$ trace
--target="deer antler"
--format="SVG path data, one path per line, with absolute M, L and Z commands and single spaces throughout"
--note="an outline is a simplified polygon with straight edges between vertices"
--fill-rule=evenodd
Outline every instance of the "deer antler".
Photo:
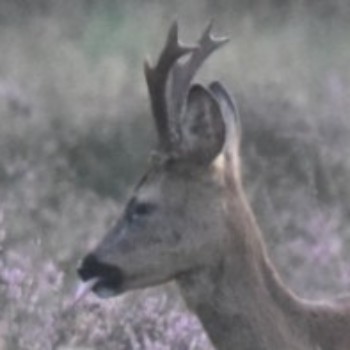
M 159 137 L 160 146 L 163 150 L 168 151 L 171 149 L 172 145 L 171 129 L 169 127 L 169 116 L 166 99 L 166 88 L 168 76 L 174 64 L 179 58 L 195 49 L 195 47 L 186 46 L 179 42 L 178 37 L 178 27 L 177 22 L 174 22 L 170 28 L 165 45 L 156 65 L 152 68 L 146 60 L 144 69 L 150 96 L 153 113 Z
M 224 37 L 219 38 L 213 37 L 211 32 L 213 24 L 212 20 L 203 33 L 199 41 L 197 49 L 194 51 L 187 61 L 183 62 L 177 62 L 173 69 L 171 89 L 171 114 L 175 120 L 179 120 L 178 116 L 180 114 L 192 80 L 196 73 L 203 63 L 209 56 L 213 52 L 228 41 L 228 38 Z
M 169 31 L 165 46 L 161 54 L 155 67 L 152 69 L 146 60 L 145 66 L 145 74 L 150 96 L 153 113 L 159 137 L 159 142 L 161 149 L 167 152 L 174 150 L 181 136 L 180 117 L 191 82 L 195 74 L 208 56 L 219 47 L 229 40 L 226 38 L 214 38 L 211 33 L 212 27 L 212 22 L 208 25 L 199 41 L 198 45 L 194 46 L 186 46 L 179 42 L 178 37 L 178 27 L 177 22 L 174 22 Z M 178 62 L 179 58 L 189 53 L 192 55 L 184 62 Z M 167 83 L 169 79 L 169 93 L 167 93 Z

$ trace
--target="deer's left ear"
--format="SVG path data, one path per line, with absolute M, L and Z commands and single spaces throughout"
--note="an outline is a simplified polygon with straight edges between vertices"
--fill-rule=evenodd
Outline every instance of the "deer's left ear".
M 210 163 L 221 151 L 225 142 L 225 125 L 218 102 L 212 94 L 201 85 L 193 85 L 190 90 L 187 99 L 186 110 L 182 118 L 181 124 L 182 134 L 182 142 L 181 146 L 184 158 L 194 163 L 206 165 Z

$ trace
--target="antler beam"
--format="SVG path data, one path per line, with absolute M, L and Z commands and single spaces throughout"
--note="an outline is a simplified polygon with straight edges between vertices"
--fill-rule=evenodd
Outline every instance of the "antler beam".
M 211 53 L 228 41 L 228 38 L 216 38 L 211 35 L 212 23 L 210 23 L 202 35 L 197 45 L 192 46 L 188 46 L 181 43 L 178 38 L 178 27 L 177 22 L 174 22 L 169 31 L 165 45 L 156 65 L 152 68 L 146 60 L 145 65 L 145 74 L 149 92 L 153 114 L 159 138 L 159 145 L 160 149 L 166 152 L 170 152 L 177 148 L 181 137 L 180 118 L 190 86 L 190 84 L 196 72 Z M 189 54 L 188 59 L 182 63 L 177 61 L 186 54 Z
M 165 46 L 158 60 L 158 63 L 152 68 L 146 60 L 144 68 L 146 79 L 149 91 L 151 101 L 151 105 L 159 138 L 159 144 L 160 148 L 166 151 L 170 150 L 172 145 L 169 124 L 169 117 L 166 99 L 166 88 L 168 76 L 175 62 L 181 57 L 195 49 L 195 47 L 186 46 L 179 42 L 178 37 L 178 27 L 177 22 L 174 22 L 172 26 L 170 27 Z
M 194 50 L 188 60 L 184 62 L 177 62 L 173 69 L 171 89 L 171 113 L 177 120 L 176 116 L 180 114 L 192 80 L 203 63 L 210 55 L 213 52 L 224 44 L 228 42 L 228 38 L 224 37 L 213 37 L 212 33 L 211 33 L 213 25 L 211 21 L 204 31 L 200 39 L 196 50 Z

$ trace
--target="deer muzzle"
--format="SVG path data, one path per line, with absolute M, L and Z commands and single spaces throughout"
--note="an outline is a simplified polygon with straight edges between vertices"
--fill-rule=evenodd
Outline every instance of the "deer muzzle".
M 78 273 L 83 283 L 78 288 L 75 298 L 77 300 L 82 298 L 88 291 L 92 291 L 101 298 L 108 298 L 119 294 L 121 290 L 123 282 L 123 275 L 121 270 L 117 267 L 109 265 L 99 261 L 95 255 L 90 254 L 85 257 L 78 269 Z

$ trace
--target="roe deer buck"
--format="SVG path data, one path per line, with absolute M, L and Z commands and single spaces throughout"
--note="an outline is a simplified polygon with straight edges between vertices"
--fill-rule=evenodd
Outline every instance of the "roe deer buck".
M 87 289 L 91 289 L 102 298 L 120 294 L 133 289 L 155 285 L 175 279 L 188 305 L 198 316 L 216 349 L 228 350 L 350 350 L 350 298 L 326 302 L 309 302 L 299 298 L 283 284 L 267 254 L 261 233 L 245 197 L 241 182 L 239 146 L 240 142 L 240 128 L 236 107 L 224 87 L 216 81 L 206 87 L 190 82 L 205 59 L 215 50 L 226 42 L 226 38 L 215 38 L 211 33 L 211 25 L 207 28 L 196 46 L 185 46 L 178 41 L 177 23 L 170 28 L 165 46 L 155 67 L 145 66 L 145 72 L 158 138 L 155 156 L 151 157 L 150 167 L 141 179 L 116 226 L 111 230 L 94 251 L 85 257 L 78 271 Z

